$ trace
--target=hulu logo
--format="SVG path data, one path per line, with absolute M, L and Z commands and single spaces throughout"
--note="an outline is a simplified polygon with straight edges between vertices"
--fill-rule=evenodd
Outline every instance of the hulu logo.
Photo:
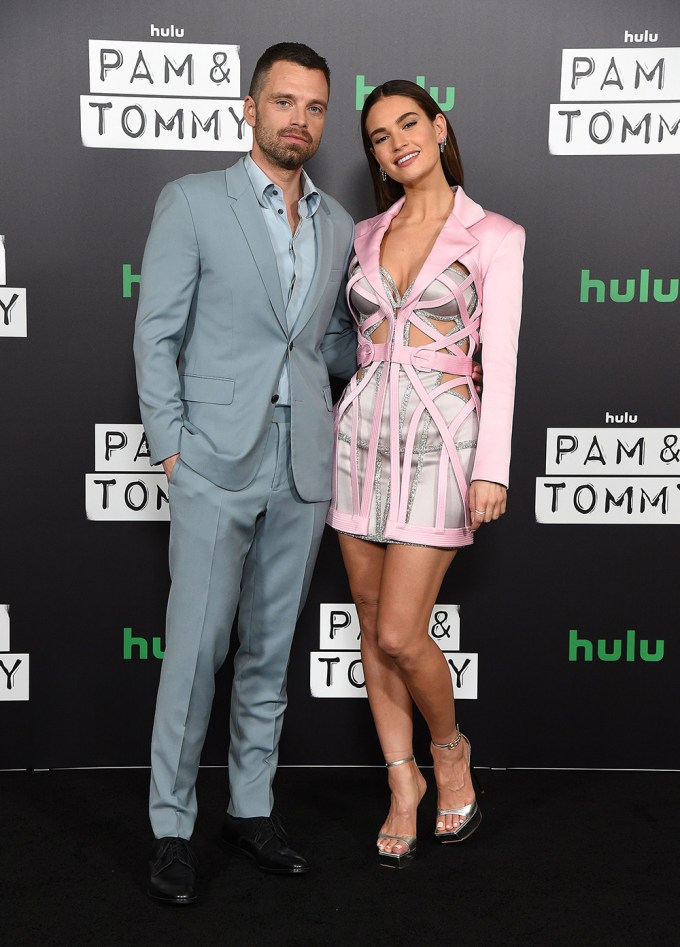
M 449 111 L 454 107 L 455 99 L 455 87 L 451 86 L 447 86 L 445 90 L 445 97 L 443 102 L 439 100 L 439 87 L 434 86 L 429 88 L 429 94 L 437 103 L 442 112 Z M 375 86 L 366 84 L 364 75 L 357 75 L 355 88 L 356 94 L 356 110 L 360 111 L 363 107 L 364 102 L 368 96 L 375 88 Z M 426 90 L 425 80 L 425 76 L 416 76 L 415 83 Z
M 649 646 L 649 641 L 645 639 L 636 642 L 636 631 L 632 629 L 627 630 L 625 639 L 614 639 L 610 641 L 600 638 L 595 643 L 586 638 L 579 638 L 577 629 L 570 629 L 569 634 L 569 662 L 575 662 L 581 660 L 588 662 L 593 662 L 595 651 L 598 660 L 605 662 L 617 662 L 624 658 L 628 662 L 634 662 L 639 657 L 644 662 L 660 662 L 664 656 L 664 640 L 658 639 L 655 644 L 655 650 L 651 652 Z
M 133 284 L 140 284 L 141 280 L 140 274 L 133 273 L 131 264 L 125 262 L 122 266 L 122 294 L 123 298 L 131 298 L 132 294 L 132 288 Z
M 139 636 L 133 636 L 131 627 L 124 627 L 123 632 L 123 660 L 131 660 L 133 657 L 133 649 L 137 650 L 136 657 L 141 660 L 147 660 L 149 656 L 149 643 L 146 638 Z M 158 659 L 163 659 L 164 653 L 160 637 L 153 637 L 151 641 L 151 648 L 153 656 Z
M 680 278 L 672 278 L 668 280 L 668 291 L 664 287 L 664 280 L 659 278 L 650 279 L 650 269 L 641 269 L 639 280 L 635 278 L 622 280 L 614 279 L 609 280 L 609 289 L 608 296 L 610 301 L 620 303 L 637 302 L 644 303 L 649 302 L 651 298 L 660 303 L 676 302 L 680 294 Z M 581 269 L 580 303 L 588 303 L 593 301 L 592 294 L 596 303 L 606 302 L 607 294 L 607 287 L 604 280 L 591 278 L 589 269 Z M 626 288 L 621 288 L 624 283 Z

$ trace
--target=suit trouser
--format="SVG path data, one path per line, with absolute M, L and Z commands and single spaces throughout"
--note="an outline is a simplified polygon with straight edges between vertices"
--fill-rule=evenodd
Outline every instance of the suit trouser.
M 305 503 L 296 492 L 291 473 L 289 409 L 276 407 L 264 456 L 254 480 L 242 491 L 226 491 L 201 476 L 179 460 L 169 484 L 171 515 L 170 548 L 171 589 L 168 605 L 165 649 L 153 728 L 150 815 L 154 835 L 191 837 L 197 811 L 195 784 L 214 694 L 214 675 L 225 659 L 237 606 L 239 647 L 235 657 L 231 703 L 229 764 L 230 814 L 241 817 L 269 815 L 273 804 L 272 788 L 286 698 L 286 675 L 294 628 L 307 594 L 329 503 Z

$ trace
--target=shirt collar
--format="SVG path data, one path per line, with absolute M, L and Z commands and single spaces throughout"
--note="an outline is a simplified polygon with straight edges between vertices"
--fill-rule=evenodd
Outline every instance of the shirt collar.
M 256 163 L 249 152 L 245 157 L 244 164 L 259 204 L 263 208 L 271 206 L 271 197 L 274 190 L 281 192 L 281 188 L 269 179 L 265 173 Z M 303 168 L 301 176 L 302 196 L 298 203 L 298 209 L 301 217 L 312 217 L 317 211 L 322 198 Z

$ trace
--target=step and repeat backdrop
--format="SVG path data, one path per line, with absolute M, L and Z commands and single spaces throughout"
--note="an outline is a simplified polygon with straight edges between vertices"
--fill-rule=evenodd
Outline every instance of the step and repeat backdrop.
M 265 47 L 281 40 L 305 41 L 327 57 L 332 71 L 331 105 L 322 147 L 308 168 L 315 182 L 340 200 L 357 221 L 375 213 L 359 136 L 359 111 L 370 89 L 389 78 L 410 78 L 429 90 L 453 124 L 462 152 L 468 193 L 482 205 L 521 222 L 527 230 L 525 290 L 508 514 L 453 563 L 430 621 L 430 633 L 446 653 L 457 692 L 459 720 L 473 740 L 477 764 L 496 767 L 680 768 L 680 750 L 671 725 L 677 704 L 680 505 L 680 223 L 680 9 L 674 0 L 573 0 L 567 5 L 534 0 L 434 0 L 417 10 L 405 0 L 231 4 L 217 0 L 3 2 L 0 15 L 0 419 L 0 768 L 146 765 L 157 681 L 163 655 L 167 570 L 168 509 L 165 477 L 151 465 L 137 405 L 131 349 L 142 253 L 157 194 L 171 178 L 230 165 L 251 146 L 242 106 L 254 64 Z M 293 649 L 281 763 L 367 765 L 381 762 L 364 692 L 358 628 L 334 534 L 328 530 Z M 230 662 L 222 670 L 203 763 L 226 763 Z M 419 726 L 415 750 L 426 760 L 427 736 Z

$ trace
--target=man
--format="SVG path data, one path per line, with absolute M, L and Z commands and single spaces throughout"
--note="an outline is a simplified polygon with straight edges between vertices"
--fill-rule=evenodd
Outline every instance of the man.
M 252 152 L 225 171 L 188 176 L 166 186 L 158 201 L 144 256 L 135 338 L 135 353 L 141 412 L 154 463 L 162 461 L 169 482 L 171 591 L 168 606 L 165 650 L 153 729 L 150 816 L 156 841 L 152 851 L 149 896 L 167 904 L 188 904 L 196 899 L 194 856 L 189 845 L 197 810 L 195 785 L 214 692 L 214 675 L 225 659 L 237 605 L 239 646 L 235 659 L 231 707 L 229 765 L 230 801 L 222 832 L 224 843 L 254 859 L 265 872 L 306 873 L 307 861 L 289 847 L 279 821 L 271 818 L 272 788 L 286 696 L 286 671 L 294 628 L 307 593 L 323 529 L 331 489 L 332 405 L 327 371 L 348 378 L 355 369 L 356 339 L 342 290 L 353 234 L 352 218 L 334 200 L 314 187 L 302 165 L 319 147 L 328 106 L 330 74 L 325 60 L 304 44 L 285 43 L 269 48 L 257 63 L 243 113 L 254 134 Z

